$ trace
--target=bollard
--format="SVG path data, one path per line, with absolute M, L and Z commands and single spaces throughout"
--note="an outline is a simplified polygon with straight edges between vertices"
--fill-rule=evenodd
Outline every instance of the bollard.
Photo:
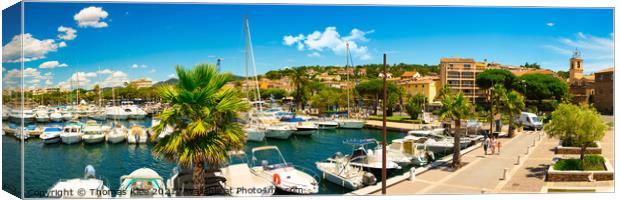
M 520 155 L 517 156 L 517 160 L 515 164 L 515 165 L 519 165 L 520 163 Z
M 529 154 L 530 152 L 530 146 L 528 146 L 526 150 L 525 155 Z
M 508 168 L 504 168 L 502 179 L 502 180 L 506 180 L 507 178 L 507 176 Z
M 415 175 L 416 177 L 415 173 L 415 169 L 416 171 L 415 167 L 412 167 L 410 170 L 410 174 L 409 181 L 414 182 L 415 180 Z
M 536 144 L 536 139 L 534 139 L 533 142 L 532 146 L 533 148 Z
M 483 194 L 487 193 L 487 189 L 486 188 L 482 188 L 481 190 L 481 194 Z
M 543 135 L 539 134 L 538 135 L 538 140 L 541 141 L 542 137 L 541 136 Z

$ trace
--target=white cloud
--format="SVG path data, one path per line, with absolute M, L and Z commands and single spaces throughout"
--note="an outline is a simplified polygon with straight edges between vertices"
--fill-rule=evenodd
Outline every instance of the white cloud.
M 14 36 L 10 42 L 3 46 L 2 58 L 3 62 L 21 62 L 22 41 L 22 37 L 23 39 L 24 62 L 26 62 L 40 59 L 45 58 L 46 54 L 50 52 L 55 52 L 58 48 L 67 46 L 62 42 L 59 44 L 52 39 L 47 39 L 41 40 L 34 38 L 31 34 L 27 33 Z
M 74 15 L 74 19 L 78 24 L 79 27 L 84 27 L 103 28 L 108 26 L 107 22 L 99 21 L 108 17 L 108 13 L 100 7 L 96 7 L 92 6 L 90 7 L 82 9 L 79 13 L 78 13 Z
M 176 78 L 176 74 L 172 73 L 173 74 L 169 74 L 168 77 L 169 78 Z
M 550 22 L 546 23 L 547 26 L 552 27 L 555 25 L 553 22 Z
M 309 57 L 322 57 L 320 56 L 322 55 L 317 52 L 313 52 L 309 54 L 306 55 Z
M 108 69 L 105 69 L 97 71 L 97 73 L 102 74 L 111 74 L 115 71 Z
M 49 72 L 42 76 L 41 73 L 38 69 L 34 68 L 27 67 L 22 71 L 19 69 L 12 69 L 7 71 L 2 80 L 4 85 L 5 83 L 7 88 L 14 88 L 21 87 L 22 79 L 22 72 L 23 74 L 23 82 L 25 85 L 25 87 L 32 88 L 36 88 L 42 80 L 49 80 L 53 78 L 53 74 Z
M 96 83 L 104 87 L 120 86 L 124 83 L 129 81 L 127 74 L 121 71 L 114 71 L 107 69 L 99 71 L 93 72 L 75 72 L 66 80 L 58 83 L 57 86 L 58 87 L 66 89 L 77 88 L 78 86 L 81 88 L 92 88 Z M 108 74 L 108 76 L 103 80 L 96 79 L 98 74 Z
M 589 72 L 598 71 L 598 70 L 614 66 L 614 46 L 613 35 L 600 37 L 586 34 L 580 32 L 575 34 L 574 38 L 560 38 L 552 45 L 543 45 L 544 48 L 548 49 L 557 54 L 560 54 L 568 57 L 572 55 L 575 49 L 579 50 L 584 60 L 585 70 Z
M 58 38 L 65 40 L 72 40 L 76 38 L 77 36 L 76 32 L 78 32 L 74 29 L 69 27 L 60 26 L 57 30 L 61 33 L 58 36 Z
M 62 41 L 59 43 L 58 42 L 58 47 L 66 47 L 67 46 L 66 42 Z
M 337 55 L 344 55 L 346 52 L 346 46 L 348 42 L 351 54 L 355 57 L 365 60 L 371 58 L 371 57 L 366 46 L 359 45 L 359 43 L 368 42 L 369 40 L 365 35 L 375 32 L 372 30 L 364 32 L 358 29 L 353 29 L 348 35 L 343 37 L 337 32 L 336 27 L 327 27 L 323 32 L 315 31 L 305 36 L 302 34 L 295 36 L 290 35 L 284 36 L 283 41 L 284 45 L 291 46 L 296 44 L 298 50 L 303 51 L 305 50 L 312 51 L 308 56 L 312 55 L 314 56 L 318 54 L 318 52 L 331 51 Z
M 130 80 L 127 74 L 121 71 L 115 71 L 102 82 L 102 86 L 105 87 L 114 87 L 121 86 L 125 83 L 130 81 Z
M 46 79 L 45 85 L 48 86 L 52 85 L 53 84 L 51 80 L 49 78 L 47 81 Z
M 133 69 L 142 68 L 147 68 L 147 65 L 141 64 L 142 65 L 136 64 L 134 64 L 129 67 Z
M 150 69 L 148 73 L 155 73 L 156 71 L 156 69 L 151 69 L 151 71 Z
M 52 69 L 58 67 L 67 67 L 68 65 L 64 63 L 61 63 L 57 61 L 47 61 L 39 65 L 39 68 L 45 68 Z

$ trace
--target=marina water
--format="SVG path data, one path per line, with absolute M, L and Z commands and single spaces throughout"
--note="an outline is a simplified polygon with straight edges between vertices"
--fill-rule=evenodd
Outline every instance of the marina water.
M 61 179 L 69 179 L 82 177 L 86 165 L 90 164 L 94 166 L 99 179 L 103 179 L 108 187 L 113 190 L 118 190 L 120 182 L 120 177 L 142 167 L 147 167 L 154 170 L 166 180 L 170 177 L 175 164 L 166 160 L 155 157 L 151 152 L 152 144 L 140 145 L 130 145 L 126 143 L 112 144 L 107 143 L 91 144 L 82 143 L 70 145 L 60 143 L 47 145 L 35 136 L 25 142 L 24 146 L 25 160 L 25 180 L 25 197 L 44 197 L 46 191 Z M 335 130 L 321 130 L 310 136 L 292 136 L 288 140 L 267 139 L 262 142 L 247 142 L 246 147 L 247 156 L 251 156 L 251 148 L 268 145 L 274 145 L 279 148 L 288 162 L 310 170 L 319 175 L 320 194 L 342 194 L 351 191 L 320 178 L 320 173 L 315 166 L 315 162 L 322 161 L 338 152 L 349 155 L 353 149 L 350 145 L 342 144 L 343 140 L 373 138 L 378 140 L 382 138 L 381 130 L 367 129 L 356 130 L 344 129 Z M 20 141 L 13 136 L 5 135 L 2 137 L 3 149 L 3 189 L 15 195 L 20 195 Z M 151 127 L 151 117 L 143 120 L 118 121 L 128 127 L 134 124 Z M 405 132 L 387 131 L 388 142 L 406 136 Z M 102 124 L 111 124 L 114 122 L 109 120 Z M 47 124 L 37 124 L 37 126 L 44 126 Z M 409 169 L 402 169 L 403 173 Z

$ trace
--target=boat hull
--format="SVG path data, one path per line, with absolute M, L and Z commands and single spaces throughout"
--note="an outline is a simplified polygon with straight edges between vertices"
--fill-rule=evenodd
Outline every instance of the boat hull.
M 53 138 L 43 139 L 43 143 L 46 144 L 53 144 L 58 143 L 62 140 L 61 139 L 60 137 L 55 137 Z
M 107 142 L 115 144 L 115 143 L 119 143 L 125 141 L 125 136 L 121 135 L 109 135 L 107 138 Z
M 81 137 L 78 135 L 73 135 L 69 136 L 61 136 L 61 139 L 63 143 L 68 144 L 72 144 L 79 143 L 81 141 Z
M 364 127 L 365 125 L 366 124 L 362 121 L 356 122 L 358 121 L 345 121 L 343 122 L 339 122 L 339 128 L 348 129 L 360 129 Z
M 260 142 L 264 141 L 265 137 L 265 132 L 259 131 L 250 131 L 252 132 L 247 132 L 247 140 L 250 141 Z
M 292 135 L 294 131 L 290 130 L 269 130 L 265 132 L 265 137 L 269 138 L 280 139 L 287 139 Z
M 99 143 L 103 142 L 105 138 L 104 135 L 98 135 L 94 136 L 83 136 L 82 139 L 85 142 L 83 143 L 92 144 Z
M 297 128 L 299 129 L 295 132 L 294 131 L 294 135 L 303 136 L 310 136 L 316 132 L 316 129 L 313 129 L 305 130 Z
M 50 118 L 48 117 L 37 117 L 36 120 L 38 122 L 49 122 L 50 120 Z

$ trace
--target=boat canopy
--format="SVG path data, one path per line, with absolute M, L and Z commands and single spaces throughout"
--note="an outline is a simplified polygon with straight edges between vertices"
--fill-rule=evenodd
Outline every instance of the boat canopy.
M 122 179 L 133 178 L 144 178 L 149 179 L 147 178 L 154 179 L 163 179 L 158 173 L 151 169 L 147 168 L 141 168 L 134 171 L 130 174 L 122 177 Z

